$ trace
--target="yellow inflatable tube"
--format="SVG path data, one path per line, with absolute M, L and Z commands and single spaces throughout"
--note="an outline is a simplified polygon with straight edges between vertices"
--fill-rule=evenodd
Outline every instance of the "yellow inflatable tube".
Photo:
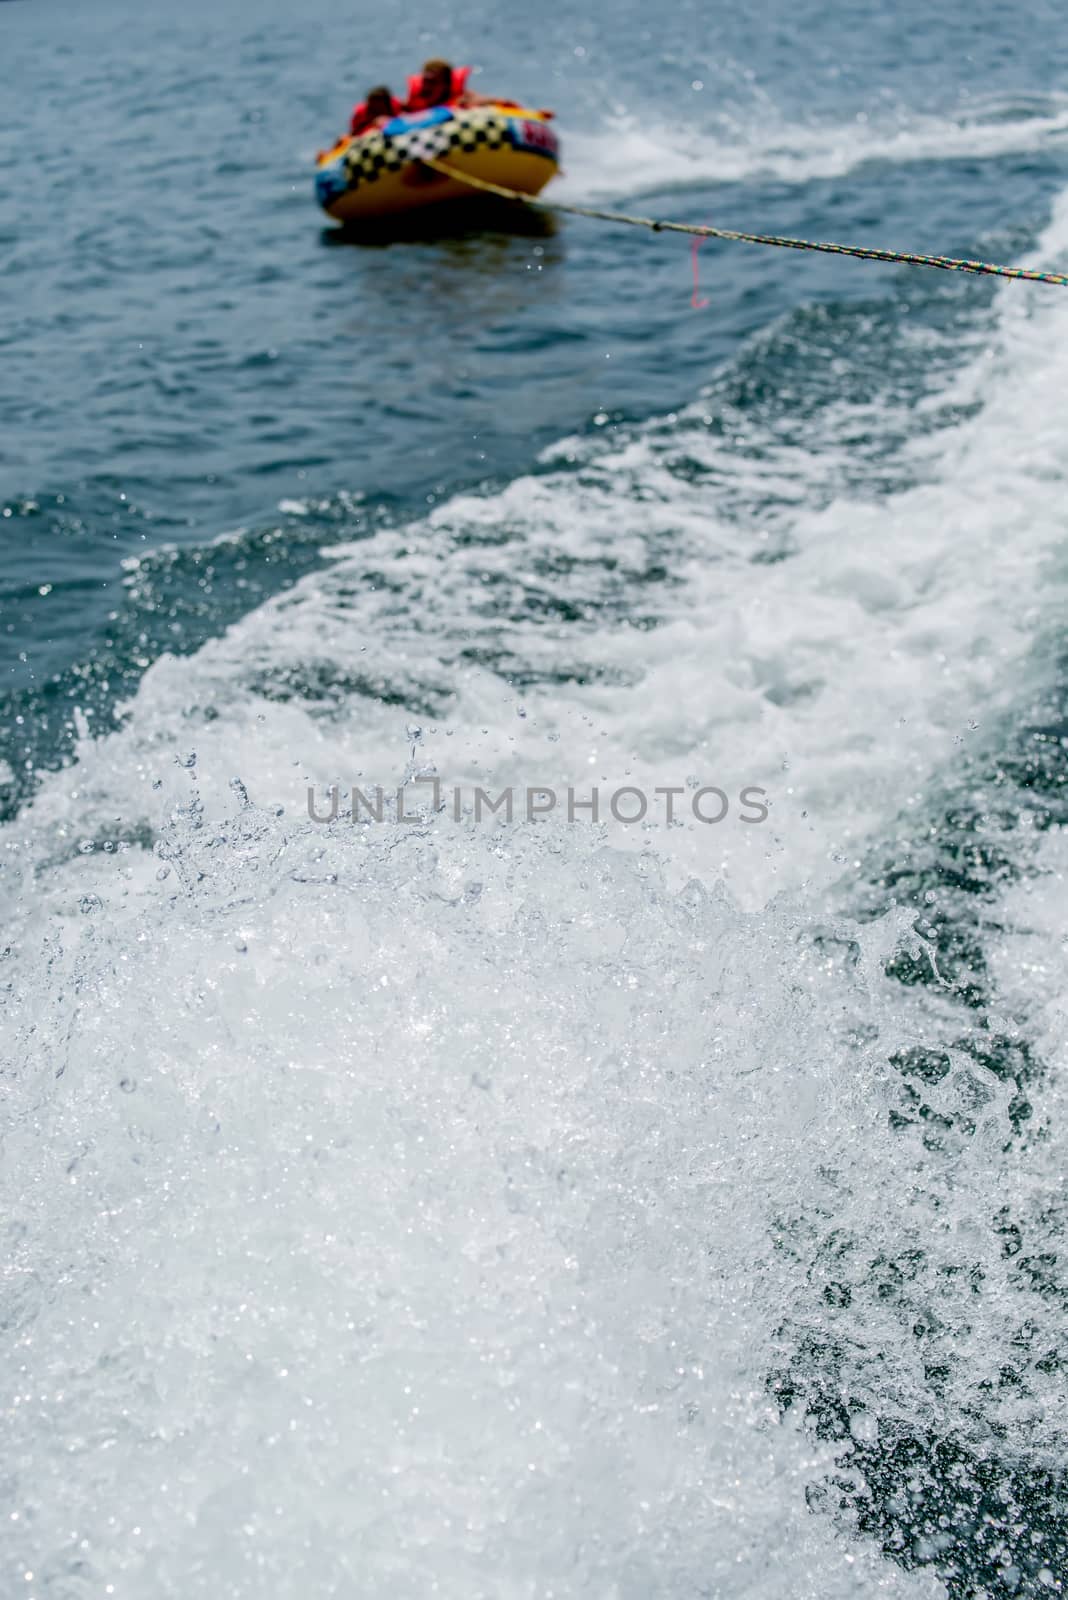
M 463 109 L 438 106 L 431 111 L 396 117 L 384 126 L 355 138 L 347 137 L 317 159 L 316 195 L 327 214 L 340 223 L 367 222 L 446 202 L 471 199 L 476 190 L 421 164 L 432 158 L 471 176 L 534 196 L 558 171 L 558 143 L 546 113 L 502 103 Z

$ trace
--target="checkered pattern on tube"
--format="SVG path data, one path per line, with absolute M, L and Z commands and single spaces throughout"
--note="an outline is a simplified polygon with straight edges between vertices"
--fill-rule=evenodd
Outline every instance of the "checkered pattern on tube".
M 349 190 L 377 181 L 383 172 L 394 172 L 413 162 L 446 157 L 453 150 L 472 152 L 480 147 L 499 148 L 510 143 L 507 118 L 493 110 L 464 113 L 446 122 L 415 129 L 410 133 L 388 138 L 379 130 L 355 140 L 343 159 Z

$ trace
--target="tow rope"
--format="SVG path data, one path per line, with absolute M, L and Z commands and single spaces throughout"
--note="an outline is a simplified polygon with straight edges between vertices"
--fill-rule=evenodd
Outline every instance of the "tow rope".
M 614 223 L 647 228 L 654 232 L 674 232 L 693 236 L 698 239 L 709 238 L 806 251 L 848 256 L 860 259 L 925 267 L 1068 287 L 1068 275 L 972 260 L 870 247 L 848 245 L 669 221 L 559 202 L 544 201 L 464 173 L 436 158 L 423 158 L 422 165 L 478 190 L 543 211 L 565 213 Z

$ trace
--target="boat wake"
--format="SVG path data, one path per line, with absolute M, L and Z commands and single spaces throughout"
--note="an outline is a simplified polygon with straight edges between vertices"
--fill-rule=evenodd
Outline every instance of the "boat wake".
M 1064 1564 L 1065 1391 L 1062 1363 L 1065 1099 L 1063 1018 L 1043 996 L 1063 973 L 1061 641 L 1068 299 L 1011 285 L 960 352 L 955 331 L 877 329 L 867 310 L 803 310 L 753 339 L 740 362 L 684 410 L 614 433 L 606 413 L 504 489 L 457 496 L 414 523 L 369 528 L 189 658 L 159 657 L 104 734 L 82 717 L 77 755 L 0 834 L 3 1291 L 3 1593 L 209 1596 L 723 1595 L 733 1600 L 1046 1593 Z M 309 818 L 308 787 L 393 785 L 432 772 L 451 784 L 762 785 L 773 803 L 764 826 L 457 818 L 413 794 L 413 816 Z M 793 356 L 816 345 L 854 401 L 816 393 Z M 1056 262 L 1068 248 L 1068 200 L 1062 198 L 1038 254 Z M 159 556 L 128 566 L 129 594 L 158 579 Z
M 689 132 L 684 124 L 661 124 L 623 113 L 595 132 L 568 133 L 565 150 L 567 174 L 551 191 L 562 199 L 595 201 L 707 187 L 708 183 L 738 183 L 768 179 L 799 185 L 818 179 L 840 177 L 870 165 L 980 160 L 1068 145 L 1068 104 L 1052 98 L 1048 104 L 1020 109 L 1010 104 L 991 105 L 957 117 L 919 117 L 912 113 L 899 121 L 875 114 L 833 127 L 784 125 L 779 132 L 762 119 L 756 126 L 728 115 L 721 130 Z

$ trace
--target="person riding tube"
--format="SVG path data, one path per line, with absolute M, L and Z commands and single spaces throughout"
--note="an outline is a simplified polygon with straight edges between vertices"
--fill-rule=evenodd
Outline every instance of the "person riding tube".
M 411 113 L 420 112 L 443 106 L 462 108 L 494 103 L 468 89 L 467 84 L 471 71 L 470 66 L 454 67 L 447 60 L 432 58 L 424 64 L 421 73 L 409 77 L 407 100 L 403 110 Z
M 354 107 L 350 121 L 349 133 L 353 136 L 358 136 L 369 131 L 376 126 L 395 117 L 402 108 L 387 86 L 381 85 L 369 90 L 365 100 Z

